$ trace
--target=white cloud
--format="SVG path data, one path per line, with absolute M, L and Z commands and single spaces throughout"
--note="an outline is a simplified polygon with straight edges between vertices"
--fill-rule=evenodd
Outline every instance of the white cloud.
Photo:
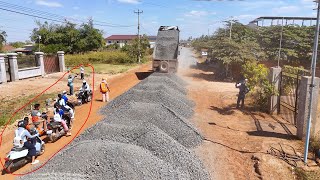
M 79 10 L 81 8 L 77 6 L 74 6 L 73 9 L 75 10 Z
M 273 13 L 278 14 L 282 14 L 295 13 L 299 11 L 300 9 L 300 7 L 296 6 L 281 6 L 283 7 L 275 8 L 272 9 Z
M 139 4 L 141 2 L 138 0 L 116 0 L 121 3 L 135 4 Z
M 190 17 L 196 17 L 207 16 L 209 13 L 206 11 L 199 11 L 193 10 L 185 14 L 185 16 Z
M 36 0 L 36 2 L 35 3 L 39 5 L 50 7 L 63 7 L 63 5 L 61 3 L 57 2 L 50 1 L 44 0 Z

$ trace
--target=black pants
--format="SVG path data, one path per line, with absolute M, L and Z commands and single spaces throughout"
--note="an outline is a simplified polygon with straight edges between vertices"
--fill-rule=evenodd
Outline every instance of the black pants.
M 81 80 L 85 79 L 84 78 L 84 73 L 81 73 L 80 76 L 81 76 Z
M 35 156 L 36 156 L 36 150 L 35 145 L 36 141 L 37 140 L 33 139 L 29 141 L 27 141 L 24 143 L 24 147 L 28 149 L 28 156 L 32 156 L 30 157 Z
M 84 91 L 82 98 L 82 101 L 86 103 L 88 102 L 88 98 L 89 94 L 88 96 L 88 91 Z
M 244 106 L 244 103 L 245 95 L 241 95 L 239 94 L 237 102 L 237 108 L 239 108 L 240 104 L 241 101 L 241 108 L 245 107 Z

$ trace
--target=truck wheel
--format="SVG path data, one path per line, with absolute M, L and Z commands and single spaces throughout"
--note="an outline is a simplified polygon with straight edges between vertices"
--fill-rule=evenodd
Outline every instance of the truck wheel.
M 163 60 L 160 64 L 160 72 L 166 72 L 166 74 L 169 70 L 169 66 L 168 62 L 164 61 Z

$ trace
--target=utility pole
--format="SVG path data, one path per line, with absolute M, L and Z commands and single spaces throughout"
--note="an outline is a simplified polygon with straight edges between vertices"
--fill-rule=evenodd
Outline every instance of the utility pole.
M 313 94 L 313 90 L 316 85 L 314 83 L 316 67 L 317 56 L 318 50 L 318 46 L 319 30 L 320 8 L 320 0 L 316 0 L 317 6 L 317 14 L 316 29 L 314 43 L 312 61 L 311 68 L 312 74 L 311 83 L 309 87 L 310 87 L 310 95 L 309 104 L 308 117 L 307 128 L 305 145 L 304 154 L 304 162 L 306 165 L 307 161 L 308 153 L 310 136 L 311 122 L 312 118 L 311 116 L 313 107 L 312 106 Z
M 144 11 L 140 11 L 138 8 L 138 11 L 134 11 L 135 14 L 138 14 L 138 40 L 139 38 L 138 47 L 138 53 L 139 51 L 138 59 L 139 64 L 141 62 L 141 58 L 140 45 L 141 38 L 140 35 L 140 14 L 144 13 L 142 12 Z
M 40 52 L 40 44 L 41 36 L 39 34 L 38 38 L 39 40 L 38 44 L 39 42 L 39 47 L 38 52 Z
M 279 50 L 278 55 L 278 67 L 280 67 L 281 52 L 282 45 L 283 33 L 283 26 L 284 16 L 282 20 L 282 24 L 281 27 L 282 25 L 281 29 L 280 40 Z

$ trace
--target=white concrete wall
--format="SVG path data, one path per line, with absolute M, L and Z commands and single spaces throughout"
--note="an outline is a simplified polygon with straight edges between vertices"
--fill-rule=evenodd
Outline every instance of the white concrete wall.
M 39 67 L 32 67 L 34 68 L 29 68 L 19 69 L 18 72 L 19 79 L 23 79 L 33 77 L 40 76 L 42 75 L 41 70 L 41 68 Z

